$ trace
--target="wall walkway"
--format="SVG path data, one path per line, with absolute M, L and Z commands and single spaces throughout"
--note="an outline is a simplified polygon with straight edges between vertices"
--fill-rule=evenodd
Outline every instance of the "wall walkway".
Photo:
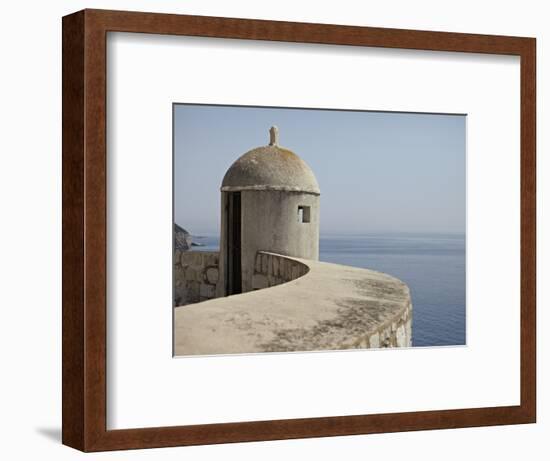
M 175 355 L 221 354 L 295 351 L 332 350 L 360 348 L 401 347 L 411 346 L 412 305 L 408 287 L 398 279 L 376 271 L 290 257 L 260 251 L 256 260 L 257 287 L 262 289 L 228 297 L 214 299 L 198 304 L 175 308 Z

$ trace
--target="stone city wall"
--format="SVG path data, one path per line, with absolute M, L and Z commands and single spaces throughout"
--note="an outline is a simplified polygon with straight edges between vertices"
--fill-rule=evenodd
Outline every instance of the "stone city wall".
M 176 250 L 175 254 L 174 269 L 175 289 L 174 298 L 175 306 L 180 306 L 199 302 L 215 298 L 217 286 L 220 282 L 219 277 L 219 252 L 185 251 Z
M 175 355 L 186 355 L 335 350 L 350 349 L 370 349 L 411 346 L 411 327 L 413 312 L 409 288 L 400 280 L 377 271 L 280 255 L 258 252 L 255 266 L 255 285 L 258 289 L 240 295 L 217 298 L 204 303 L 175 309 Z
M 175 297 L 177 306 L 213 300 L 200 306 L 186 308 L 185 314 L 178 309 L 176 320 L 177 331 L 189 323 L 177 319 L 183 316 L 198 316 L 191 332 L 185 334 L 185 342 L 196 336 L 192 343 L 183 343 L 180 339 L 176 349 L 177 354 L 246 352 L 270 352 L 367 348 L 408 347 L 412 346 L 412 305 L 408 287 L 392 276 L 369 270 L 294 258 L 267 252 L 258 252 L 256 256 L 251 294 L 239 296 L 239 306 L 231 304 L 231 297 L 214 300 L 219 289 L 219 252 L 176 251 L 175 272 Z M 201 328 L 202 323 L 209 325 L 206 329 L 210 332 L 212 328 L 222 329 L 221 325 L 229 330 L 214 339 Z M 245 331 L 254 331 L 256 344 L 250 344 L 251 336 L 239 337 Z M 283 287 L 264 290 L 300 278 L 280 292 Z M 218 309 L 227 302 L 229 309 Z M 258 316 L 258 325 L 254 325 L 254 316 Z M 233 323 L 236 331 L 230 330 Z
M 252 280 L 252 289 L 256 290 L 281 284 L 298 278 L 306 274 L 309 270 L 306 265 L 294 259 L 290 259 L 282 255 L 259 251 L 256 255 L 254 273 Z
M 412 303 L 409 302 L 402 312 L 394 316 L 392 320 L 388 321 L 376 328 L 374 333 L 370 332 L 359 340 L 356 347 L 363 348 L 377 348 L 400 347 L 412 347 Z
M 347 337 L 343 337 L 341 342 L 335 344 L 335 348 L 373 348 L 408 347 L 412 346 L 412 305 L 409 294 L 406 296 L 407 302 L 403 303 L 402 308 L 383 320 L 376 322 L 365 330 L 354 330 L 354 334 Z M 256 256 L 252 285 L 254 290 L 270 287 L 294 280 L 308 273 L 310 269 L 306 264 L 282 255 L 259 251 Z M 376 298 L 382 298 L 391 291 L 385 284 L 369 283 L 361 287 L 364 296 L 372 296 Z M 322 291 L 323 287 L 319 285 L 318 290 Z M 346 276 L 341 276 L 344 281 Z

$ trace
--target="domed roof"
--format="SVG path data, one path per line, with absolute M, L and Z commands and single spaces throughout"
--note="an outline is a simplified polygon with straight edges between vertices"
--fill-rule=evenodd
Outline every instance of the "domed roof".
M 310 167 L 295 153 L 278 145 L 278 128 L 273 126 L 270 130 L 271 137 L 269 146 L 258 147 L 249 151 L 236 160 L 227 171 L 222 182 L 221 191 L 260 190 L 275 190 L 305 192 L 316 194 L 320 194 L 319 185 Z

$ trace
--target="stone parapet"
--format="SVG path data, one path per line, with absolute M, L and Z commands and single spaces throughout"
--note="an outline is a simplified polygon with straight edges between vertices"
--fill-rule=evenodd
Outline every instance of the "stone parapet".
M 256 290 L 228 297 L 213 299 L 197 305 L 175 308 L 175 355 L 197 355 L 354 349 L 367 349 L 411 346 L 412 305 L 408 286 L 392 276 L 371 270 L 296 258 L 259 251 L 255 262 Z
M 208 300 L 216 297 L 216 290 L 219 283 L 219 252 L 189 251 L 180 251 L 176 250 L 174 257 L 174 302 L 176 307 Z
M 304 275 L 309 271 L 308 266 L 294 259 L 289 258 L 285 256 L 267 252 L 257 252 L 253 277 L 252 280 L 252 288 L 255 290 L 275 286 L 298 278 Z

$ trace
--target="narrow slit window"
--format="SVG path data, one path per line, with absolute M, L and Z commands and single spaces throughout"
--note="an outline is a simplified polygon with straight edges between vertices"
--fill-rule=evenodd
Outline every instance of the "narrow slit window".
M 310 207 L 308 206 L 298 206 L 298 222 L 301 223 L 309 223 L 311 219 L 311 214 Z

